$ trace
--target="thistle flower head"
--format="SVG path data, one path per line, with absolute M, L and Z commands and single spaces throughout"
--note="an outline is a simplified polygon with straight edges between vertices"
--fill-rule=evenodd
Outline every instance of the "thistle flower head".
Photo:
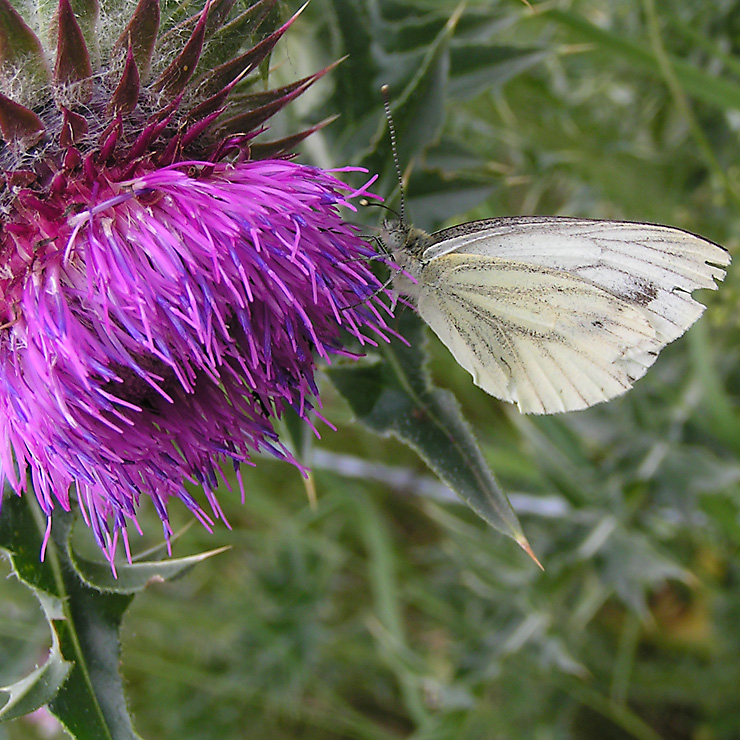
M 360 257 L 371 252 L 338 212 L 356 194 L 331 173 L 276 158 L 311 131 L 262 145 L 253 140 L 261 124 L 323 73 L 274 91 L 250 93 L 249 82 L 291 22 L 260 36 L 245 49 L 233 40 L 259 28 L 274 3 L 264 0 L 240 11 L 233 0 L 215 0 L 168 32 L 160 33 L 158 0 L 141 0 L 114 44 L 95 43 L 99 8 L 94 0 L 60 1 L 53 22 L 57 51 L 52 65 L 37 35 L 7 0 L 0 0 L 0 129 L 3 135 L 0 240 L 0 475 L 19 494 L 29 480 L 47 516 L 57 504 L 68 510 L 72 493 L 102 548 L 112 560 L 118 536 L 135 517 L 141 496 L 151 497 L 169 535 L 167 501 L 179 497 L 206 526 L 222 514 L 213 493 L 225 462 L 237 467 L 261 449 L 291 460 L 272 424 L 289 406 L 305 419 L 316 404 L 315 362 L 341 352 L 348 335 L 363 344 L 385 335 L 375 279 Z M 186 491 L 184 480 L 200 484 L 210 505 L 210 514 Z M 226 48 L 232 56 L 219 62 L 215 55 Z M 156 55 L 160 46 L 171 53 L 166 61 Z M 183 40 L 180 50 L 172 53 L 174 38 Z

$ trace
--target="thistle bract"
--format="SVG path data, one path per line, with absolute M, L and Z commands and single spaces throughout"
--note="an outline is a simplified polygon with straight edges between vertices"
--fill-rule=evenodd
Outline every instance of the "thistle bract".
M 74 495 L 101 546 L 112 560 L 118 535 L 135 517 L 141 496 L 151 497 L 169 535 L 167 505 L 172 496 L 181 499 L 206 526 L 221 513 L 213 493 L 225 463 L 237 467 L 263 449 L 290 460 L 272 425 L 288 406 L 305 419 L 316 404 L 315 362 L 341 352 L 348 336 L 363 345 L 384 334 L 376 281 L 363 258 L 372 253 L 337 209 L 365 190 L 353 191 L 332 173 L 278 158 L 311 130 L 277 142 L 255 143 L 255 129 L 323 73 L 275 91 L 247 93 L 250 78 L 290 24 L 259 34 L 272 3 L 263 1 L 239 12 L 234 1 L 213 2 L 178 26 L 184 46 L 166 63 L 157 59 L 159 42 L 172 53 L 172 39 L 157 32 L 160 10 L 155 0 L 141 0 L 121 36 L 106 50 L 89 51 L 89 31 L 96 26 L 97 6 L 77 18 L 66 0 L 60 0 L 54 22 L 58 36 L 53 69 L 36 35 L 6 0 L 0 0 L 0 36 L 5 88 L 22 99 L 0 96 L 4 185 L 0 265 L 0 471 L 4 480 L 20 494 L 29 480 L 47 516 L 57 504 L 68 510 Z M 200 484 L 209 502 L 210 514 L 185 490 L 184 481 Z M 236 34 L 254 30 L 259 40 L 246 50 L 232 41 Z M 214 47 L 230 49 L 230 58 L 215 64 Z M 92 61 L 97 55 L 109 61 L 95 69 Z M 205 57 L 208 71 L 197 73 Z

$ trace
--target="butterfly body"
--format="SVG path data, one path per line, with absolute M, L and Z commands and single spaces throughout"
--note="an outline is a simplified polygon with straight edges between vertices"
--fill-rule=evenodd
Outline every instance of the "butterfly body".
M 690 296 L 697 288 L 717 288 L 715 281 L 723 279 L 730 255 L 718 245 L 688 232 L 659 225 L 563 218 L 513 217 L 470 222 L 429 235 L 418 229 L 396 222 L 387 222 L 380 238 L 402 271 L 394 280 L 396 289 L 414 299 L 420 315 L 485 391 L 499 398 L 516 403 L 523 413 L 550 413 L 582 409 L 622 394 L 652 365 L 661 349 L 686 331 L 699 317 L 705 308 Z

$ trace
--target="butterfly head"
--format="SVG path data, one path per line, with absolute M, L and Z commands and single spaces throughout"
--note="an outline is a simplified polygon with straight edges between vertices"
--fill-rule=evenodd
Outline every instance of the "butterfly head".
M 428 244 L 428 235 L 421 230 L 395 219 L 385 219 L 380 235 L 380 240 L 384 249 L 396 260 L 398 264 L 405 267 L 410 263 L 416 263 L 420 261 L 423 252 Z
M 410 227 L 401 223 L 399 219 L 385 219 L 379 236 L 384 247 L 389 253 L 394 254 L 403 249 L 409 235 Z

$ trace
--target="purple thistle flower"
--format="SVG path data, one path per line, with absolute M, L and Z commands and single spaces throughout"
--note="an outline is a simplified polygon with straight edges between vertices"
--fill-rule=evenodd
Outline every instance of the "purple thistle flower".
M 78 501 L 101 546 L 112 559 L 116 532 L 135 516 L 141 494 L 151 497 L 168 533 L 167 503 L 179 497 L 207 527 L 212 519 L 184 489 L 183 478 L 202 485 L 216 518 L 222 516 L 213 495 L 223 461 L 248 462 L 251 451 L 266 450 L 295 463 L 275 435 L 271 420 L 289 406 L 305 419 L 319 397 L 314 378 L 317 356 L 329 361 L 332 354 L 346 354 L 342 330 L 362 344 L 373 343 L 372 332 L 384 338 L 377 281 L 361 257 L 372 253 L 336 209 L 366 190 L 347 193 L 348 187 L 327 172 L 287 161 L 265 160 L 232 165 L 190 162 L 147 172 L 132 180 L 95 189 L 83 199 L 90 206 L 67 216 L 14 224 L 3 254 L 0 308 L 5 326 L 0 341 L 0 474 L 20 493 L 30 470 L 35 493 L 48 516 L 57 503 L 68 510 L 70 485 L 75 484 Z
M 310 424 L 319 400 L 314 374 L 318 363 L 349 352 L 344 344 L 365 345 L 386 336 L 378 285 L 365 260 L 373 253 L 338 211 L 371 184 L 354 191 L 330 173 L 280 158 L 318 126 L 278 141 L 255 141 L 270 117 L 321 77 L 326 70 L 276 90 L 256 92 L 249 88 L 293 19 L 277 28 L 268 20 L 275 0 L 260 0 L 241 12 L 231 0 L 208 0 L 202 10 L 160 35 L 159 0 L 140 0 L 124 30 L 110 39 L 99 36 L 99 4 L 92 2 L 78 21 L 68 0 L 57 0 L 55 63 L 51 65 L 38 36 L 7 0 L 0 0 L 0 88 L 13 91 L 14 100 L 0 93 L 1 177 L 0 260 L 0 479 L 21 495 L 29 481 L 48 518 L 57 504 L 68 511 L 73 495 L 111 563 L 119 535 L 134 521 L 142 495 L 151 498 L 169 537 L 168 502 L 178 497 L 206 527 L 223 516 L 213 492 L 229 463 L 237 472 L 255 451 L 268 451 L 299 466 L 278 439 L 272 422 L 290 408 Z M 184 481 L 200 485 L 209 504 L 207 512 L 186 490 Z

